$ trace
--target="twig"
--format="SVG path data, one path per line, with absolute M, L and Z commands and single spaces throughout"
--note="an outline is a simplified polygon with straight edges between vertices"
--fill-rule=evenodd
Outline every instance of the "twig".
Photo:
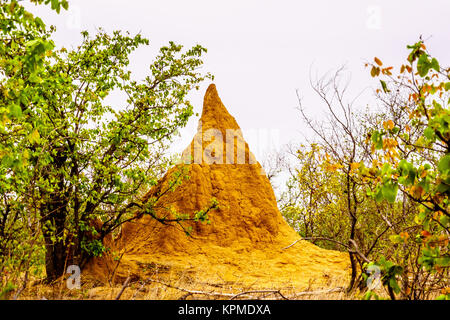
M 336 292 L 340 292 L 345 291 L 345 288 L 341 287 L 336 287 L 338 288 L 335 288 L 327 290 L 309 291 L 301 292 L 296 293 L 286 298 L 289 299 L 295 298 L 301 296 L 315 295 L 331 293 Z
M 13 300 L 17 300 L 19 296 L 25 289 L 27 285 L 28 279 L 28 269 L 25 273 L 24 280 L 22 287 L 17 291 L 13 298 Z
M 252 291 L 247 291 L 236 294 L 230 298 L 230 300 L 234 300 L 233 299 L 246 294 L 253 293 L 265 293 L 278 294 L 282 299 L 287 300 L 289 299 L 283 295 L 280 291 L 281 290 L 250 290 Z
M 230 301 L 238 297 L 244 297 L 250 299 L 256 300 L 259 298 L 248 294 L 257 293 L 262 293 L 275 294 L 279 295 L 282 299 L 287 300 L 295 298 L 301 296 L 316 295 L 337 292 L 345 291 L 345 288 L 339 287 L 327 290 L 310 291 L 298 292 L 292 295 L 288 296 L 282 294 L 280 290 L 251 290 L 243 292 L 237 293 L 205 292 L 207 291 L 191 290 L 180 287 L 175 286 L 171 284 L 158 280 L 149 278 L 145 282 L 151 282 L 161 284 L 167 287 L 176 289 L 187 293 L 179 299 L 186 299 L 188 296 L 197 294 L 200 295 L 212 296 L 221 297 L 230 297 Z
M 119 265 L 124 254 L 126 250 L 124 248 L 124 250 L 121 254 L 117 261 L 117 263 L 114 269 L 113 270 L 113 271 L 108 280 L 108 281 L 110 285 L 111 286 L 112 286 L 112 282 L 114 279 L 115 273 Z
M 148 278 L 147 280 L 143 281 L 141 285 L 135 292 L 133 295 L 131 300 L 134 300 L 139 292 L 144 289 L 144 288 L 147 284 L 149 280 Z M 157 271 L 153 273 L 153 275 L 158 274 L 158 269 L 155 270 Z
M 144 281 L 141 285 L 135 292 L 132 297 L 131 300 L 134 300 L 139 292 L 144 288 L 147 283 L 147 281 Z
M 195 294 L 212 296 L 225 297 L 233 297 L 237 294 L 230 293 L 210 292 L 195 290 L 191 290 L 184 288 L 175 286 L 171 284 L 163 282 L 163 281 L 152 279 L 148 279 L 145 281 L 161 284 L 167 287 L 179 290 L 190 294 L 193 295 Z M 248 298 L 255 299 L 255 297 L 249 296 L 245 296 Z
M 304 238 L 298 239 L 288 246 L 281 249 L 283 250 L 287 249 L 294 245 L 298 242 L 302 240 L 310 240 L 314 241 L 315 240 L 319 240 L 330 241 L 336 243 L 340 245 L 348 248 L 348 245 L 345 244 L 336 240 L 324 237 L 306 237 Z
M 188 297 L 192 295 L 193 294 L 189 292 L 184 294 L 179 298 L 177 299 L 179 300 L 186 300 L 187 298 Z
M 359 249 L 359 248 L 357 244 L 353 239 L 349 239 L 349 241 L 353 246 L 355 250 L 353 251 L 356 252 L 365 262 L 369 263 L 371 262 Z
M 128 286 L 129 283 L 131 279 L 130 275 L 125 281 L 123 285 L 121 290 L 116 297 L 115 300 L 119 300 L 121 296 L 124 291 Z
M 288 249 L 289 248 L 296 244 L 298 242 L 304 239 L 299 239 L 293 242 L 293 243 L 286 247 L 282 248 L 282 250 Z

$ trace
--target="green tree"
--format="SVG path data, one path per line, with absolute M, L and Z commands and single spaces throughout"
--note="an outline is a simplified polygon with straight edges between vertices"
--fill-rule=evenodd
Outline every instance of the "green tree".
M 4 15 L 2 21 L 12 21 L 3 25 L 2 48 L 0 54 L 2 79 L 0 85 L 1 120 L 1 190 L 5 203 L 2 207 L 3 219 L 11 219 L 15 214 L 28 220 L 31 210 L 37 218 L 44 239 L 47 278 L 52 280 L 63 274 L 66 265 L 74 263 L 82 266 L 90 257 L 101 255 L 105 249 L 101 241 L 122 223 L 136 216 L 132 214 L 133 207 L 154 216 L 151 206 L 156 202 L 140 203 L 138 191 L 156 183 L 154 172 L 159 164 L 167 162 L 160 153 L 171 140 L 177 129 L 184 126 L 194 111 L 186 96 L 190 91 L 198 88 L 198 84 L 211 75 L 199 73 L 198 68 L 202 65 L 201 56 L 207 50 L 198 45 L 186 50 L 172 42 L 160 49 L 159 54 L 150 65 L 148 74 L 143 81 L 134 80 L 128 68 L 130 54 L 139 46 L 148 44 L 148 40 L 139 35 L 133 36 L 117 31 L 110 35 L 102 31 L 93 37 L 83 31 L 83 42 L 74 50 L 56 49 L 50 38 L 52 28 L 47 29 L 40 19 L 34 17 L 15 1 L 3 2 L 1 9 Z M 127 100 L 117 109 L 109 105 L 106 99 L 111 92 L 124 94 Z M 52 8 L 59 11 L 60 6 L 67 7 L 66 1 L 51 1 Z
M 46 53 L 53 48 L 53 44 L 49 38 L 53 28 L 47 29 L 41 19 L 34 16 L 15 1 L 1 1 L 0 2 L 0 30 L 1 34 L 0 43 L 0 195 L 1 199 L 0 210 L 0 298 L 14 288 L 13 283 L 20 274 L 24 272 L 26 280 L 30 266 L 35 265 L 42 265 L 43 256 L 42 241 L 42 235 L 39 231 L 40 218 L 36 207 L 31 206 L 30 195 L 27 191 L 33 173 L 28 170 L 27 164 L 31 154 L 28 145 L 27 138 L 37 138 L 34 132 L 32 123 L 22 120 L 27 117 L 27 107 L 38 95 L 35 90 L 35 75 L 43 71 L 44 62 L 47 58 Z M 32 0 L 36 4 L 51 3 L 51 7 L 59 12 L 62 7 L 67 9 L 67 1 Z M 40 269 L 35 267 L 33 271 L 38 273 Z
M 422 41 L 408 47 L 410 51 L 406 64 L 400 66 L 398 74 L 394 75 L 393 67 L 385 67 L 380 59 L 375 58 L 373 63 L 367 63 L 373 77 L 380 77 L 380 87 L 374 91 L 379 105 L 371 109 L 357 111 L 344 98 L 345 89 L 339 87 L 339 71 L 332 79 L 320 78 L 313 87 L 325 103 L 329 116 L 327 123 L 316 123 L 306 116 L 300 103 L 300 109 L 306 122 L 316 134 L 319 144 L 312 144 L 308 149 L 300 148 L 298 152 L 297 170 L 292 175 L 287 189 L 288 196 L 281 200 L 281 208 L 288 221 L 298 229 L 301 235 L 324 247 L 333 248 L 332 244 L 337 244 L 349 252 L 352 265 L 352 276 L 349 289 L 358 288 L 367 291 L 368 272 L 378 268 L 383 286 L 391 299 L 428 299 L 434 297 L 449 298 L 449 229 L 448 192 L 450 183 L 448 176 L 449 144 L 450 140 L 448 106 L 450 95 L 449 69 L 442 68 L 437 60 L 429 55 Z M 369 290 L 365 298 L 378 297 L 374 292 Z M 342 212 L 348 213 L 348 220 Z
M 348 222 L 346 211 L 346 202 L 342 195 L 343 176 L 337 174 L 337 167 L 330 157 L 319 144 L 314 143 L 309 146 L 300 146 L 296 152 L 295 167 L 291 171 L 290 179 L 287 183 L 287 188 L 278 199 L 280 210 L 287 221 L 304 239 L 310 240 L 315 244 L 328 249 L 342 250 L 347 245 L 349 226 L 344 222 Z
M 390 118 L 380 123 L 376 129 L 371 131 L 372 153 L 382 160 L 379 166 L 370 168 L 362 168 L 362 173 L 377 182 L 373 195 L 377 201 L 397 202 L 401 195 L 417 208 L 413 224 L 415 233 L 408 238 L 399 234 L 392 236 L 391 242 L 404 245 L 415 243 L 418 249 L 417 262 L 420 271 L 425 270 L 426 272 L 413 272 L 411 265 L 402 265 L 402 274 L 406 277 L 413 275 L 414 280 L 407 289 L 408 293 L 417 297 L 423 295 L 423 290 L 418 290 L 416 282 L 423 281 L 428 288 L 437 279 L 444 279 L 443 296 L 450 297 L 448 286 L 450 262 L 450 213 L 449 208 L 450 172 L 450 116 L 449 112 L 450 94 L 450 69 L 441 67 L 437 59 L 432 57 L 427 50 L 422 40 L 408 47 L 410 51 L 406 63 L 401 66 L 397 75 L 391 73 L 392 67 L 383 67 L 382 61 L 375 57 L 375 63 L 370 64 L 372 77 L 380 77 L 381 88 L 377 90 L 379 97 L 388 107 Z M 392 280 L 387 286 L 393 289 L 392 296 L 401 292 L 400 288 Z

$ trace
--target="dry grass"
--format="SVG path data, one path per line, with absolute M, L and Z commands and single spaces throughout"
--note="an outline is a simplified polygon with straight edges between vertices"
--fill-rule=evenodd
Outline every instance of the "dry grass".
M 297 300 L 353 300 L 363 298 L 361 293 L 353 293 L 349 295 L 345 292 L 345 285 L 346 279 L 331 279 L 324 287 L 318 287 L 312 280 L 307 288 L 297 288 L 288 284 L 281 287 L 273 287 L 261 288 L 256 282 L 252 285 L 246 285 L 238 281 L 230 282 L 224 281 L 218 277 L 207 279 L 194 279 L 187 274 L 183 275 L 168 275 L 160 276 L 156 274 L 146 279 L 129 281 L 128 285 L 118 284 L 111 285 L 102 283 L 95 279 L 87 277 L 82 278 L 80 289 L 67 289 L 66 280 L 62 278 L 50 286 L 36 281 L 30 283 L 18 299 L 31 300 L 113 300 L 118 298 L 122 300 L 174 300 L 217 299 L 233 300 L 248 299 L 261 299 L 280 300 L 284 299 Z

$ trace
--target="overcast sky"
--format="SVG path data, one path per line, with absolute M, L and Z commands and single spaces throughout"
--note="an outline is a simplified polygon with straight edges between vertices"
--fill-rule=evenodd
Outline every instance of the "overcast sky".
M 229 0 L 225 1 L 201 0 L 166 0 L 162 1 L 142 0 L 69 0 L 69 10 L 58 15 L 43 6 L 31 6 L 29 9 L 57 27 L 56 40 L 57 45 L 69 47 L 79 45 L 81 29 L 93 32 L 101 26 L 108 31 L 117 30 L 127 30 L 133 33 L 141 33 L 150 40 L 150 46 L 140 49 L 133 55 L 131 67 L 137 78 L 143 78 L 158 49 L 172 40 L 188 47 L 199 43 L 208 49 L 203 69 L 215 75 L 215 83 L 222 101 L 243 129 L 251 148 L 259 161 L 270 147 L 270 141 L 265 136 L 270 132 L 276 145 L 301 140 L 305 128 L 299 116 L 296 89 L 300 91 L 306 111 L 320 118 L 323 108 L 309 85 L 310 69 L 321 74 L 345 64 L 351 76 L 350 93 L 355 94 L 374 84 L 363 62 L 372 60 L 374 56 L 381 58 L 385 64 L 398 66 L 407 55 L 406 45 L 415 43 L 421 34 L 426 41 L 428 49 L 445 65 L 449 65 L 450 33 L 450 4 L 449 0 L 409 1 L 319 0 L 314 1 L 262 0 Z M 198 118 L 194 116 L 173 149 L 180 152 L 189 143 L 196 129 Z M 204 83 L 200 91 L 193 93 L 191 97 L 196 112 L 201 113 L 203 95 L 209 83 Z M 367 104 L 368 100 L 364 96 L 360 101 L 361 105 Z

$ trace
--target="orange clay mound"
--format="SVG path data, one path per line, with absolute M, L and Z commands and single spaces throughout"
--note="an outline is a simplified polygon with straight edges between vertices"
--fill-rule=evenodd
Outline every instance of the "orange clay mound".
M 285 248 L 301 238 L 285 221 L 279 211 L 272 187 L 262 168 L 249 150 L 236 121 L 228 112 L 218 96 L 215 85 L 211 84 L 204 97 L 203 111 L 199 124 L 198 131 L 190 145 L 183 153 L 184 163 L 172 168 L 160 182 L 145 195 L 144 202 L 160 197 L 155 214 L 159 217 L 174 218 L 173 212 L 191 214 L 207 208 L 213 198 L 217 199 L 219 207 L 208 212 L 210 224 L 198 222 L 183 222 L 184 229 L 191 226 L 191 237 L 187 236 L 179 224 L 164 225 L 147 215 L 124 225 L 120 236 L 111 245 L 118 255 L 123 254 L 119 264 L 111 258 L 97 259 L 86 269 L 105 279 L 113 273 L 116 280 L 121 281 L 129 276 L 140 278 L 155 274 L 177 276 L 188 275 L 193 281 L 215 283 L 230 283 L 261 288 L 277 288 L 288 287 L 302 289 L 308 286 L 326 286 L 332 278 L 341 283 L 347 279 L 349 262 L 347 253 L 322 249 L 302 239 L 289 248 Z M 183 166 L 187 169 L 189 178 L 173 191 L 167 191 L 169 181 Z

